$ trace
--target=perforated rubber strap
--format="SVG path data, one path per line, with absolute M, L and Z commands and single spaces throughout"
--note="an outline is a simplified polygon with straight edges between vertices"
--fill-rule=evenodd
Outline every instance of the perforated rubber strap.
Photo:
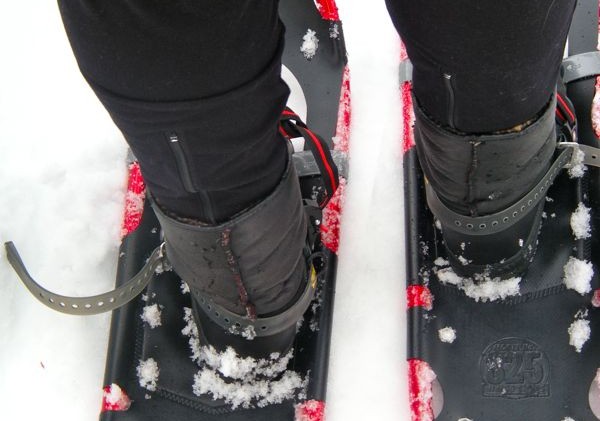
M 561 66 L 561 71 L 563 82 L 567 84 L 580 79 L 588 78 L 600 75 L 600 51 L 595 51 L 574 55 L 569 57 L 564 60 Z
M 112 291 L 102 294 L 86 297 L 70 297 L 56 294 L 45 289 L 34 280 L 28 272 L 16 248 L 12 242 L 6 242 L 5 247 L 8 260 L 26 287 L 41 303 L 54 310 L 71 315 L 93 315 L 111 311 L 124 305 L 141 293 L 153 277 L 156 270 L 165 260 L 164 243 L 155 249 L 142 269 L 132 278 L 123 285 Z
M 339 187 L 339 176 L 338 169 L 333 159 L 327 143 L 319 136 L 310 130 L 297 114 L 287 107 L 283 112 L 280 118 L 280 133 L 287 139 L 302 136 L 305 140 L 314 157 L 323 179 L 327 194 L 324 201 L 318 205 L 323 209 Z
M 579 148 L 587 155 L 583 162 L 593 166 L 600 154 L 600 149 L 588 147 L 571 142 L 558 143 L 558 149 L 563 149 L 545 175 L 529 193 L 516 203 L 501 212 L 479 217 L 468 217 L 457 213 L 445 206 L 434 191 L 430 184 L 426 183 L 427 202 L 432 212 L 443 224 L 460 233 L 471 235 L 489 235 L 504 231 L 522 219 L 533 208 L 541 201 L 545 199 L 547 190 L 554 181 L 563 168 L 573 165 L 572 159 L 575 155 L 575 149 Z M 597 159 L 591 158 L 593 154 Z

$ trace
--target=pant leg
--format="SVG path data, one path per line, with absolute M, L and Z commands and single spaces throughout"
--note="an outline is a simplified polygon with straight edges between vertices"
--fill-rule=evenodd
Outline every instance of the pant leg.
M 445 126 L 467 133 L 486 133 L 510 128 L 537 116 L 548 102 L 554 89 L 576 0 L 514 0 L 508 1 L 486 0 L 458 0 L 454 1 L 436 0 L 385 0 L 392 20 L 404 42 L 413 65 L 413 91 L 419 103 L 435 121 Z
M 284 29 L 278 17 L 278 0 L 238 0 L 234 2 L 219 0 L 171 0 L 167 2 L 156 0 L 122 0 L 110 2 L 98 0 L 58 0 L 67 34 L 82 72 L 122 132 L 139 161 L 148 187 L 159 203 L 167 210 L 177 215 L 213 223 L 225 220 L 266 196 L 278 184 L 286 164 L 286 146 L 277 133 L 277 120 L 285 104 L 289 90 L 279 76 Z

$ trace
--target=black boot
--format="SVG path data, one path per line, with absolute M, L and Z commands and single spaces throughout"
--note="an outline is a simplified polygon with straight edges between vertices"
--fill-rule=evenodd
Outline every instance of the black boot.
M 538 231 L 541 224 L 547 186 L 545 176 L 551 165 L 552 157 L 556 148 L 555 100 L 554 96 L 541 115 L 520 130 L 501 134 L 462 134 L 440 126 L 430 119 L 420 107 L 415 106 L 415 140 L 420 163 L 426 178 L 427 203 L 439 223 L 451 265 L 459 275 L 469 277 L 481 274 L 491 278 L 519 276 L 526 268 L 535 251 Z
M 210 344 L 219 352 L 231 345 L 239 355 L 265 359 L 274 352 L 284 355 L 291 347 L 296 333 L 296 325 L 309 305 L 314 293 L 315 283 L 308 278 L 315 274 L 310 263 L 311 246 L 307 237 L 308 226 L 295 169 L 290 158 L 280 183 L 271 194 L 259 203 L 235 216 L 230 220 L 215 226 L 183 222 L 173 215 L 169 215 L 155 203 L 154 208 L 164 232 L 167 256 L 177 274 L 189 285 L 193 299 L 194 317 L 199 328 L 200 340 L 203 345 Z

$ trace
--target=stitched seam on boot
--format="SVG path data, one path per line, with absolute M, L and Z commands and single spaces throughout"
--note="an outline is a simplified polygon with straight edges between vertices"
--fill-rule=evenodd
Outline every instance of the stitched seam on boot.
M 256 320 L 257 316 L 254 304 L 250 302 L 249 296 L 246 288 L 243 282 L 237 261 L 230 246 L 231 242 L 231 229 L 225 229 L 221 235 L 221 246 L 224 251 L 240 297 L 240 301 L 246 310 L 246 316 L 252 320 Z
M 476 195 L 475 186 L 475 176 L 478 169 L 478 152 L 477 147 L 481 145 L 481 141 L 475 140 L 470 141 L 471 147 L 471 165 L 468 172 L 467 177 L 467 203 L 471 216 L 474 217 L 478 215 L 477 209 L 477 205 L 475 202 Z

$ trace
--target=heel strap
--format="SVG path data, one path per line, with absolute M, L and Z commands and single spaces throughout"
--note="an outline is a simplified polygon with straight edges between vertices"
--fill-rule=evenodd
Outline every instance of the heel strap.
M 152 279 L 157 268 L 165 262 L 164 243 L 155 249 L 142 269 L 131 279 L 119 287 L 109 292 L 97 295 L 84 297 L 72 297 L 60 295 L 47 290 L 34 280 L 28 272 L 16 248 L 12 242 L 6 242 L 5 246 L 7 257 L 11 265 L 31 294 L 43 304 L 50 308 L 59 312 L 71 315 L 94 315 L 114 310 L 126 304 L 140 294 Z
M 544 199 L 549 188 L 563 169 L 570 168 L 577 163 L 591 166 L 600 167 L 600 149 L 572 142 L 560 142 L 556 145 L 558 150 L 562 150 L 544 176 L 531 191 L 520 200 L 505 210 L 492 214 L 479 217 L 471 217 L 458 214 L 447 207 L 441 200 L 427 181 L 426 184 L 426 193 L 428 206 L 434 215 L 439 219 L 443 226 L 447 226 L 460 233 L 470 235 L 491 235 L 506 230 L 522 219 Z

